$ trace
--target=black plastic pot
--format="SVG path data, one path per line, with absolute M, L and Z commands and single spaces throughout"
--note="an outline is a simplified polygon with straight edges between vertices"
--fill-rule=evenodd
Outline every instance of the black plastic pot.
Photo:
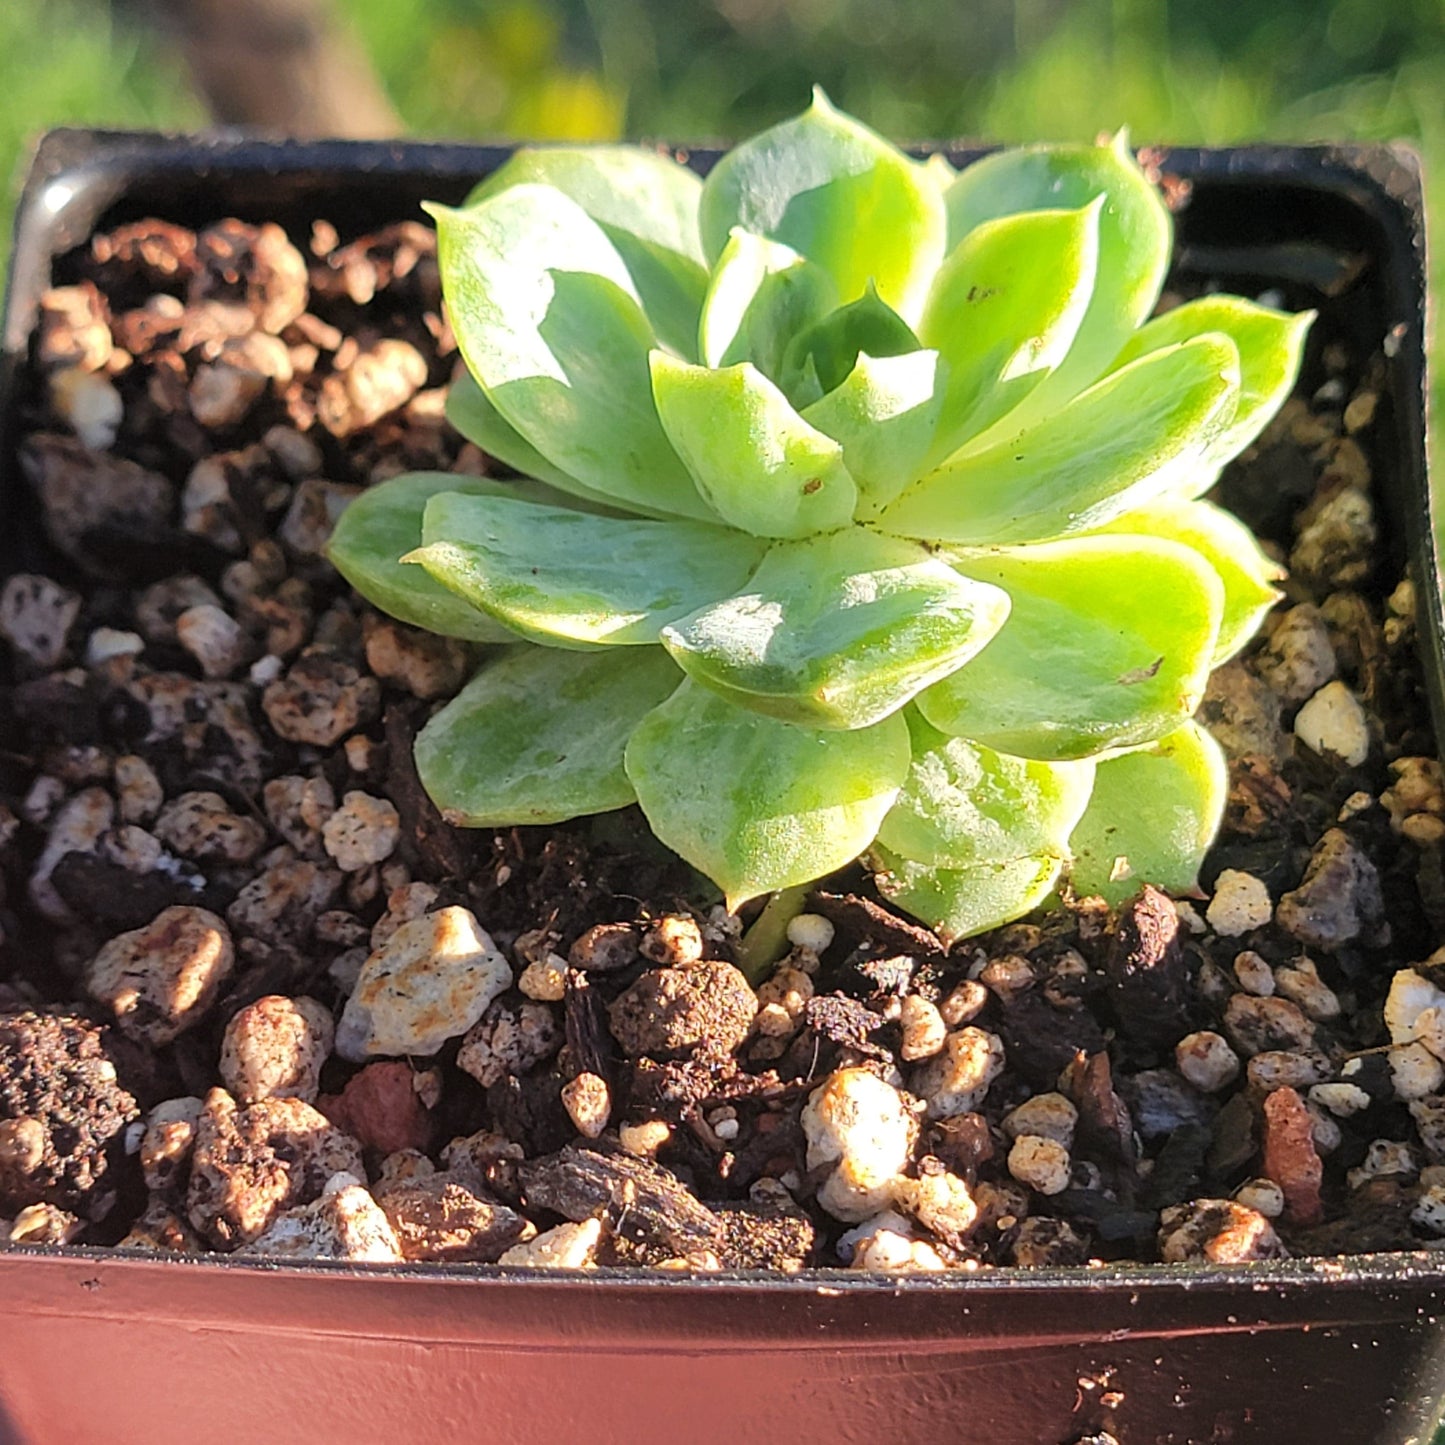
M 1119 1441 L 1339 1445 L 1428 1441 L 1445 1386 L 1445 1255 L 1430 1252 L 1218 1268 L 1149 1266 L 993 1271 L 900 1279 L 822 1272 L 791 1278 L 637 1274 L 549 1275 L 439 1266 L 373 1271 L 210 1258 L 162 1259 L 95 1250 L 18 1248 L 0 1253 L 0 1442 L 307 1442 L 398 1440 L 729 1442 L 763 1439 L 1065 1445 L 1106 1429 Z M 1416 578 L 1427 682 L 1442 725 L 1442 619 L 1435 509 L 1427 484 L 1424 443 L 1423 242 L 1419 179 L 1413 158 L 1391 149 L 1257 149 L 1164 152 L 1161 167 L 1193 186 L 1179 223 L 1178 273 L 1250 292 L 1277 286 L 1292 307 L 1323 299 L 1363 352 L 1389 339 L 1375 474 L 1393 544 Z M 30 545 L 15 460 L 17 403 L 31 331 L 53 259 L 103 228 L 150 214 L 193 225 L 233 214 L 301 228 L 322 215 L 344 232 L 414 215 L 420 198 L 457 199 L 506 152 L 454 145 L 179 140 L 63 131 L 43 141 L 19 211 L 0 374 L 0 565 L 17 568 Z

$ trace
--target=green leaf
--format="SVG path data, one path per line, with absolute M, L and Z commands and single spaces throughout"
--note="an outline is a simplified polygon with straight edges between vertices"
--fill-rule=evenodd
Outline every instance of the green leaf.
M 870 728 L 844 732 L 807 730 L 738 708 L 689 680 L 637 726 L 626 748 L 626 769 L 655 835 L 723 888 L 730 909 L 759 894 L 818 878 L 851 861 L 870 843 L 909 769 L 909 731 L 897 714 Z
M 1216 439 L 1192 495 L 1197 495 L 1211 486 L 1219 467 L 1237 455 L 1259 435 L 1293 391 L 1300 367 L 1305 339 L 1316 312 L 1283 313 L 1239 297 L 1221 294 L 1202 297 L 1182 304 L 1145 325 L 1127 341 L 1110 370 L 1115 370 L 1145 355 L 1204 333 L 1224 333 L 1235 343 L 1240 359 L 1240 396 L 1233 419 Z
M 446 403 L 446 419 L 457 431 L 492 457 L 525 476 L 538 479 L 566 493 L 591 501 L 601 500 L 602 494 L 590 491 L 551 463 L 502 418 L 471 375 L 463 371 L 449 386 Z
M 633 146 L 555 147 L 519 149 L 502 167 L 473 190 L 465 204 L 469 207 L 511 186 L 532 183 L 551 185 L 577 203 L 604 230 L 623 260 L 659 339 L 680 355 L 695 360 L 698 316 L 708 279 L 696 225 L 702 182 L 694 172 L 665 156 Z
M 704 184 L 699 216 L 703 246 L 710 259 L 720 256 L 734 226 L 785 244 L 824 268 L 834 278 L 842 302 L 857 299 L 872 279 L 883 299 L 907 321 L 916 321 L 933 274 L 943 258 L 947 224 L 937 169 L 910 160 L 876 133 L 834 109 L 817 88 L 812 105 L 803 115 L 767 130 L 729 151 L 714 167 Z
M 1227 336 L 1209 335 L 1149 355 L 1112 374 L 1021 435 L 990 443 L 983 437 L 921 479 L 880 515 L 879 526 L 901 535 L 978 545 L 1031 542 L 1099 528 L 1113 517 L 1146 504 L 1192 474 L 1232 416 L 1239 385 L 1237 353 Z
M 665 431 L 697 484 L 697 489 L 724 521 L 756 536 L 795 538 L 845 525 L 850 520 L 858 491 L 843 463 L 840 445 L 802 420 L 779 389 L 749 362 L 718 370 L 688 365 L 655 350 L 651 357 L 653 391 Z
M 1106 534 L 1151 536 L 1185 545 L 1200 553 L 1218 573 L 1225 589 L 1223 612 L 1211 665 L 1216 667 L 1239 651 L 1253 635 L 1282 594 L 1273 584 L 1287 575 L 1261 548 L 1253 533 L 1232 514 L 1208 502 L 1163 499 L 1111 521 L 1102 531 Z
M 1018 756 L 1049 760 L 1076 759 L 1161 738 L 1193 713 L 1206 685 L 1223 604 L 1223 583 L 1199 553 L 1175 543 L 1145 537 L 1091 537 L 1015 549 L 960 555 L 954 565 L 965 575 L 1005 589 L 1013 603 L 1007 623 L 971 664 L 921 694 L 918 707 L 933 726 Z
M 949 367 L 948 386 L 932 458 L 940 460 L 1014 409 L 1068 355 L 1093 293 L 1099 246 L 1098 231 L 1100 200 L 1075 210 L 1044 210 L 1003 217 L 977 225 L 949 255 L 933 284 L 918 332 L 925 343 L 939 351 Z
M 464 477 L 449 473 L 409 473 L 369 487 L 343 511 L 326 546 L 327 557 L 349 584 L 376 607 L 401 621 L 446 636 L 487 643 L 516 641 L 516 634 L 485 613 L 455 596 L 418 568 L 403 564 L 400 559 L 422 543 L 423 514 L 428 501 L 439 493 L 456 491 L 481 496 L 517 496 L 517 484 Z
M 1069 869 L 1074 889 L 1081 895 L 1100 895 L 1113 905 L 1123 902 L 1148 881 L 1175 894 L 1197 892 L 1198 869 L 1220 825 L 1228 790 L 1228 768 L 1218 744 L 1199 726 L 1191 721 L 1150 748 L 1102 761 L 1097 767 L 1093 797 L 1071 839 L 1074 860 Z
M 781 385 L 785 353 L 794 336 L 837 306 L 836 288 L 827 273 L 785 245 L 735 229 L 714 271 L 701 313 L 699 349 L 705 364 L 715 368 L 750 361 L 769 379 Z
M 442 585 L 527 638 L 556 647 L 655 643 L 662 627 L 742 585 L 761 559 L 765 545 L 740 533 L 703 524 L 603 517 L 511 499 L 450 493 L 434 497 L 425 508 L 423 546 L 409 556 Z
M 1061 857 L 1052 854 L 1016 856 L 1005 860 L 975 863 L 959 868 L 934 867 L 905 858 L 877 844 L 868 853 L 878 891 L 887 901 L 927 923 L 946 946 L 1020 917 L 1041 904 L 1050 894 L 1064 866 Z
M 551 187 L 528 184 L 510 187 L 467 210 L 432 207 L 438 225 L 440 266 L 450 312 L 463 358 L 497 412 L 545 458 L 594 494 L 668 515 L 715 521 L 666 439 L 650 396 L 647 358 L 654 339 L 630 276 L 610 239 L 579 206 Z
M 740 594 L 703 608 L 663 631 L 662 643 L 690 676 L 742 706 L 806 727 L 853 729 L 867 727 L 891 713 L 928 684 L 962 666 L 997 632 L 1008 612 L 1008 596 L 995 587 L 966 580 L 920 546 L 854 527 L 802 541 L 774 546 Z
M 933 350 L 918 350 L 906 355 L 878 359 L 860 351 L 855 365 L 843 383 L 801 411 L 804 420 L 842 445 L 843 460 L 858 489 L 857 515 L 864 520 L 871 519 L 918 477 L 933 440 L 943 402 L 943 384 L 948 371 Z
M 661 649 L 612 649 L 586 653 L 521 645 L 485 666 L 457 697 L 429 720 L 415 741 L 415 757 L 421 781 L 447 821 L 457 826 L 500 826 L 553 823 L 629 805 L 635 796 L 623 766 L 624 746 L 640 719 L 678 687 L 680 674 Z
M 810 361 L 824 393 L 833 391 L 853 370 L 861 351 L 878 358 L 899 356 L 919 350 L 919 340 L 905 321 L 881 300 L 871 282 L 860 299 L 834 310 L 795 337 L 785 356 L 783 386 L 788 391 L 790 377 L 803 375 Z
M 1059 145 L 1006 149 L 967 166 L 945 193 L 951 249 L 982 223 L 1021 212 L 1084 206 L 1102 194 L 1097 275 L 1089 307 L 1067 358 L 1022 405 L 1019 421 L 1045 416 L 1101 375 L 1130 334 L 1153 312 L 1169 265 L 1172 225 L 1166 206 L 1131 155 L 1122 131 L 1108 146 Z

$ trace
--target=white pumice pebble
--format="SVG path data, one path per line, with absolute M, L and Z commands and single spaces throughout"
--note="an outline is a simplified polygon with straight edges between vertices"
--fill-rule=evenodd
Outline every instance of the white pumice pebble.
M 320 1073 L 334 1042 L 334 1024 L 330 1011 L 314 998 L 267 995 L 238 1010 L 228 1023 L 222 1041 L 219 1067 L 224 1086 L 243 1104 L 266 1098 L 292 1096 L 313 1104 L 318 1094 Z
M 1234 1081 L 1240 1075 L 1241 1059 L 1223 1036 L 1211 1031 L 1198 1031 L 1181 1038 L 1175 1049 L 1176 1066 L 1183 1077 L 1196 1088 L 1205 1093 L 1215 1093 Z
M 987 988 L 975 979 L 967 979 L 956 986 L 939 1005 L 940 1015 L 949 1029 L 957 1029 L 969 1023 L 980 1014 L 990 998 Z
M 85 651 L 85 663 L 88 668 L 98 668 L 116 658 L 139 656 L 145 649 L 144 639 L 136 632 L 103 626 L 93 629 L 87 639 Z
M 1066 1150 L 1071 1149 L 1078 1118 L 1078 1111 L 1072 1102 L 1061 1093 L 1051 1092 L 1033 1096 L 1004 1116 L 1002 1126 L 1008 1137 L 1016 1139 L 1023 1135 L 1035 1135 L 1054 1140 Z
M 790 920 L 786 932 L 789 943 L 796 947 L 806 948 L 815 954 L 821 955 L 831 944 L 835 936 L 835 928 L 831 921 L 823 915 L 812 913 L 801 913 Z
M 928 1118 L 942 1119 L 974 1111 L 984 1099 L 992 1082 L 1002 1072 L 1005 1061 L 1004 1044 L 998 1036 L 980 1028 L 970 1026 L 947 1034 L 941 1052 L 915 1068 L 910 1085 L 913 1092 L 926 1101 Z
M 597 1074 L 583 1071 L 572 1079 L 561 1090 L 562 1102 L 579 1134 L 589 1139 L 597 1139 L 607 1127 L 611 1111 L 611 1095 L 606 1081 Z
M 105 452 L 114 444 L 124 417 L 124 401 L 119 391 L 106 375 L 76 367 L 55 373 L 50 380 L 51 401 L 58 415 L 64 419 L 87 449 L 94 452 Z
M 838 1259 L 845 1264 L 851 1264 L 858 1249 L 874 1236 L 885 1231 L 898 1236 L 905 1240 L 912 1240 L 913 1222 L 894 1209 L 884 1209 L 840 1235 L 835 1246 Z
M 978 1222 L 979 1209 L 967 1184 L 959 1175 L 944 1171 L 919 1174 L 918 1178 L 900 1178 L 894 1185 L 895 1204 L 913 1216 L 926 1228 L 951 1243 L 964 1240 L 973 1232 Z
M 1251 950 L 1244 950 L 1236 956 L 1233 963 L 1233 972 L 1241 988 L 1255 997 L 1271 997 L 1276 991 L 1276 980 L 1270 965 L 1257 953 Z
M 502 1254 L 498 1263 L 505 1266 L 532 1268 L 585 1269 L 593 1266 L 602 1231 L 601 1220 L 592 1218 L 581 1222 L 561 1224 L 509 1249 Z
M 1403 1142 L 1385 1139 L 1375 1139 L 1369 1146 L 1364 1160 L 1360 1166 L 1347 1172 L 1347 1181 L 1351 1189 L 1358 1189 L 1375 1178 L 1392 1176 L 1405 1180 L 1413 1180 L 1419 1172 L 1419 1165 L 1409 1146 Z
M 1445 1236 L 1445 1184 L 1436 1183 L 1422 1190 L 1412 1210 L 1411 1217 L 1412 1222 L 1428 1233 L 1437 1236 Z
M 1357 1085 L 1343 1082 L 1314 1084 L 1308 1091 L 1309 1099 L 1338 1118 L 1348 1118 L 1369 1108 L 1372 1101 L 1369 1094 Z
M 1216 934 L 1225 937 L 1237 937 L 1268 924 L 1272 915 L 1272 904 L 1267 887 L 1261 879 L 1249 873 L 1225 868 L 1216 879 L 1214 895 L 1206 911 L 1207 922 Z
M 1327 1022 L 1338 1017 L 1341 1011 L 1339 998 L 1320 976 L 1314 962 L 1306 957 L 1301 957 L 1277 970 L 1274 975 L 1276 988 L 1281 995 L 1294 1002 L 1312 1019 L 1318 1022 Z
M 1368 759 L 1370 748 L 1369 722 L 1360 702 L 1344 683 L 1337 680 L 1328 683 L 1313 694 L 1301 708 L 1294 721 L 1294 733 L 1310 749 L 1321 756 L 1332 755 L 1350 767 L 1359 767 Z
M 1268 1219 L 1278 1219 L 1284 1212 L 1285 1200 L 1283 1191 L 1278 1183 L 1271 1179 L 1261 1177 L 1247 1180 L 1235 1189 L 1232 1197 L 1235 1202 L 1258 1213 Z
M 1437 988 L 1423 975 L 1412 969 L 1403 969 L 1394 972 L 1383 1010 L 1384 1020 L 1393 1043 L 1404 1045 L 1416 1041 L 1418 1020 L 1425 1012 L 1445 1005 L 1445 992 Z
M 1438 1092 L 1445 1084 L 1445 1065 L 1422 1044 L 1411 1043 L 1391 1048 L 1387 1053 L 1396 1096 L 1405 1101 L 1420 1099 Z
M 1007 1167 L 1013 1178 L 1039 1193 L 1049 1195 L 1060 1193 L 1069 1186 L 1071 1167 L 1069 1151 L 1056 1140 L 1036 1135 L 1025 1134 L 1016 1138 L 1007 1158 Z
M 948 1030 L 937 1006 L 930 1001 L 916 994 L 910 994 L 900 1002 L 899 1021 L 902 1028 L 902 1039 L 899 1051 L 900 1058 L 906 1062 L 914 1062 L 934 1056 L 942 1049 Z
M 517 986 L 523 994 L 532 999 L 545 1002 L 558 1002 L 565 998 L 567 965 L 565 959 L 556 953 L 550 953 L 526 966 L 517 981 Z
M 361 1062 L 372 1056 L 430 1056 L 450 1038 L 466 1033 L 493 1000 L 513 982 L 510 966 L 470 910 L 452 905 L 400 926 L 366 961 L 336 1031 L 336 1052 L 349 1061 Z
M 355 872 L 389 858 L 400 840 L 400 814 L 391 802 L 359 790 L 352 790 L 345 794 L 340 805 L 326 820 L 322 827 L 323 847 L 343 872 Z
M 892 1185 L 907 1162 L 915 1132 L 914 1117 L 902 1093 L 864 1068 L 845 1068 L 834 1072 L 809 1098 L 800 1118 L 807 1142 L 806 1166 L 810 1171 L 835 1166 L 818 1192 L 818 1201 L 833 1217 L 847 1221 L 864 1220 L 892 1201 Z

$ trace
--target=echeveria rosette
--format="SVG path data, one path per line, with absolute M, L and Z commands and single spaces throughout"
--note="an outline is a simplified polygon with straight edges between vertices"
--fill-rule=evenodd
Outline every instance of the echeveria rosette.
M 1005 150 L 963 170 L 914 161 L 816 95 L 810 110 L 726 154 L 705 181 L 664 156 L 623 147 L 522 150 L 457 210 L 436 206 L 443 288 L 468 374 L 454 385 L 447 412 L 459 430 L 528 479 L 512 483 L 412 475 L 371 489 L 341 519 L 330 554 L 359 591 L 403 620 L 475 641 L 510 640 L 417 739 L 422 781 L 450 819 L 470 826 L 554 822 L 639 802 L 657 836 L 721 885 L 730 903 L 815 879 L 866 854 L 884 894 L 954 938 L 1015 918 L 1049 895 L 1067 868 L 1076 889 L 1118 899 L 1144 880 L 1188 890 L 1223 807 L 1223 760 L 1192 718 L 1211 668 L 1245 644 L 1274 600 L 1277 572 L 1241 524 L 1199 497 L 1288 396 L 1309 321 L 1224 295 L 1189 302 L 1151 320 L 1169 260 L 1169 214 L 1123 144 Z

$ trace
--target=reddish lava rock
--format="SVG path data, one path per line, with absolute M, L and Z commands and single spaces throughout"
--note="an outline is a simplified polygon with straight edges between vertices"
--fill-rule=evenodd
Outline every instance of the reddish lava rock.
M 1320 1194 L 1323 1168 L 1314 1144 L 1312 1120 L 1303 1101 L 1294 1089 L 1285 1086 L 1268 1095 L 1264 1103 L 1263 1146 L 1263 1174 L 1278 1183 L 1285 1196 L 1285 1217 L 1289 1222 L 1300 1225 L 1314 1225 L 1323 1218 Z
M 363 1145 L 387 1155 L 403 1149 L 428 1150 L 432 1135 L 432 1120 L 415 1089 L 411 1065 L 400 1061 L 383 1061 L 367 1065 L 350 1079 L 340 1095 L 325 1095 L 316 1101 L 319 1110 Z

